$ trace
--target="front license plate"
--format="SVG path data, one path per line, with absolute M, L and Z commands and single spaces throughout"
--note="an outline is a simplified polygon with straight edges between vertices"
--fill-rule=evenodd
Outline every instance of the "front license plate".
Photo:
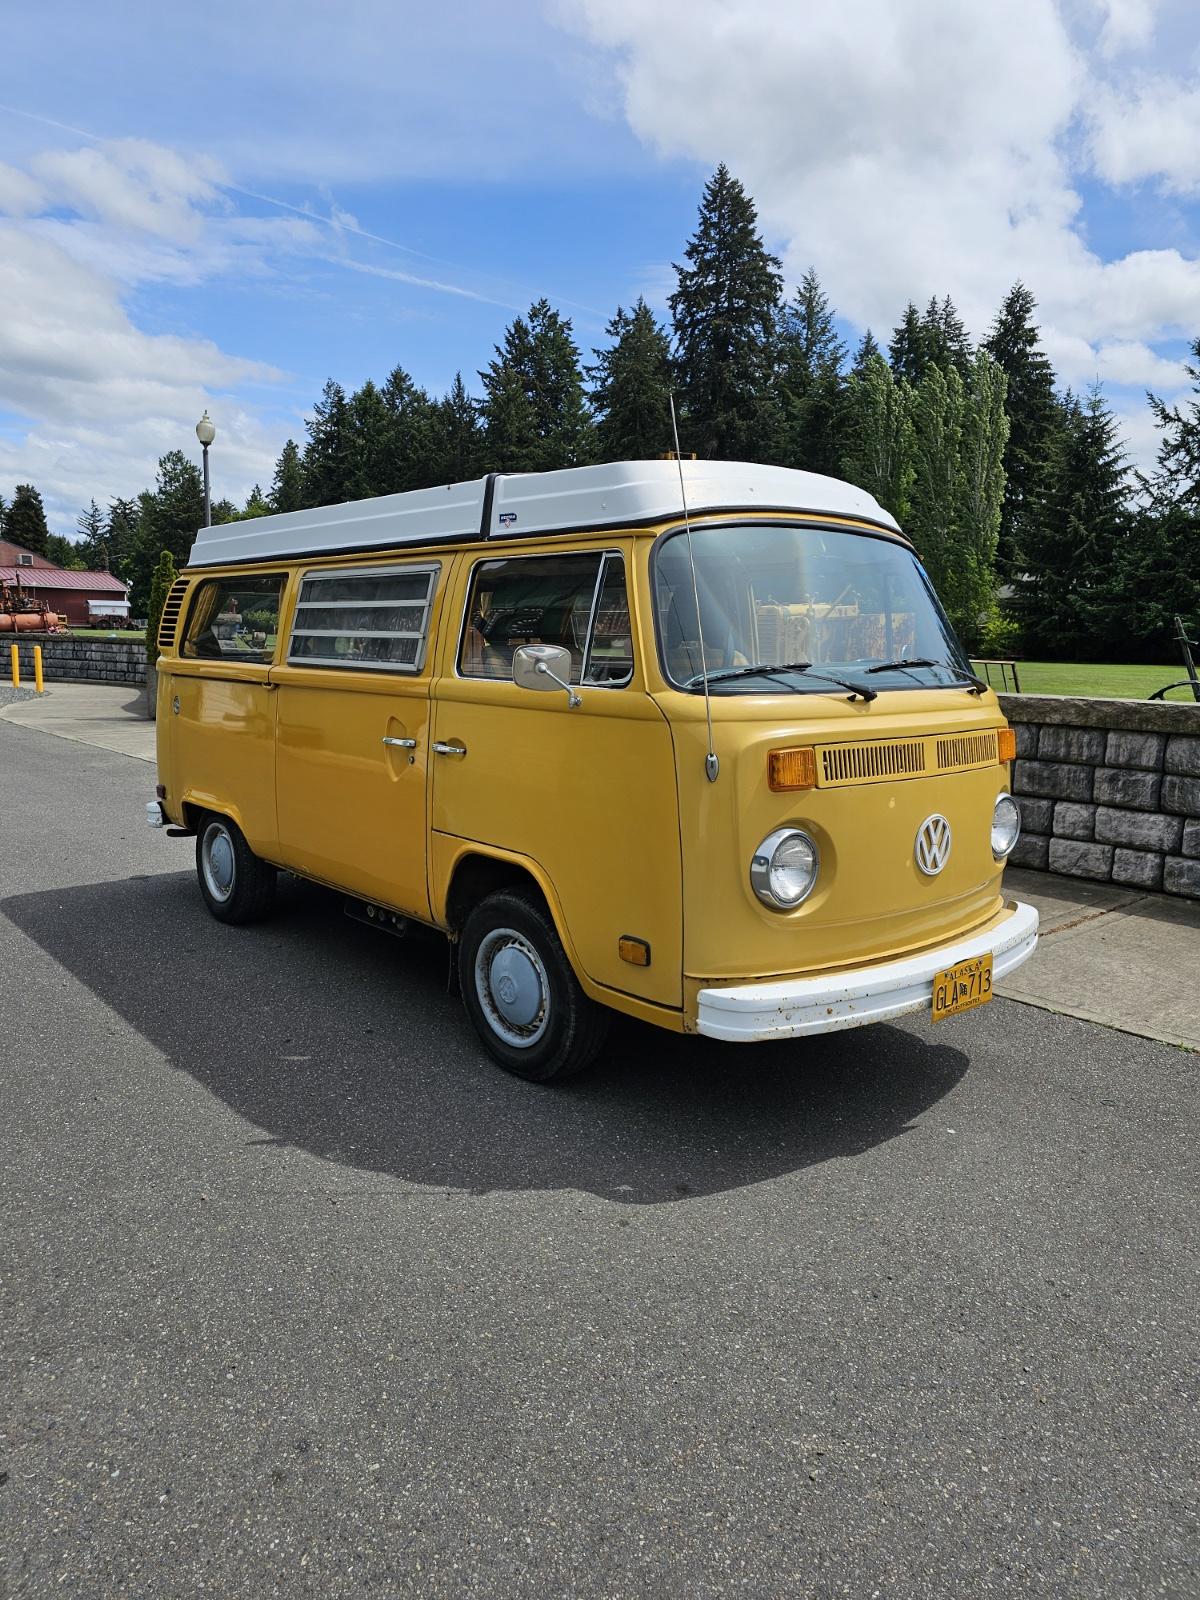
M 993 956 L 989 954 L 961 962 L 936 974 L 933 981 L 932 998 L 932 1020 L 936 1022 L 987 1003 L 992 997 L 992 978 Z

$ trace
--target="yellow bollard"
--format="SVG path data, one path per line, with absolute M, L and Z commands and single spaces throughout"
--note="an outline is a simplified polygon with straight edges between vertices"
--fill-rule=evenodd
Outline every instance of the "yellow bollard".
M 42 649 L 40 645 L 34 645 L 34 667 L 36 692 L 41 695 L 44 691 L 43 664 Z
M 11 650 L 11 679 L 14 687 L 20 687 L 20 670 L 19 653 L 17 644 L 13 643 L 10 648 Z

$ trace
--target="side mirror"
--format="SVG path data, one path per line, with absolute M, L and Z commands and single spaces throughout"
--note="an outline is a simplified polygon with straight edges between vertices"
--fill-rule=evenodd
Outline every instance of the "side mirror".
M 538 691 L 551 691 L 559 687 L 567 692 L 570 706 L 573 710 L 583 702 L 569 682 L 571 655 L 566 648 L 550 645 L 530 645 L 517 648 L 513 654 L 512 673 L 514 683 L 523 688 Z

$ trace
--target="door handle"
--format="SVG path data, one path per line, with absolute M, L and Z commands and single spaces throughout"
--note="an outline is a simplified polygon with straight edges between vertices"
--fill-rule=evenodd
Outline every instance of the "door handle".
M 431 748 L 436 754 L 461 757 L 466 755 L 467 751 L 465 746 L 440 742 L 434 742 Z
M 415 749 L 418 741 L 414 738 L 399 738 L 388 736 L 384 736 L 382 740 L 383 745 L 407 749 Z

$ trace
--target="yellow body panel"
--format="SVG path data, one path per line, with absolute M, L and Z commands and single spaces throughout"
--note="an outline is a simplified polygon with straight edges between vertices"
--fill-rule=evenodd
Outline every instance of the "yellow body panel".
M 497 554 L 497 544 L 240 567 L 239 572 L 290 570 L 279 623 L 285 639 L 301 574 L 325 566 L 440 563 L 425 664 L 418 674 L 183 661 L 169 648 L 160 660 L 159 761 L 169 817 L 184 821 L 183 804 L 224 812 L 238 821 L 254 851 L 277 863 L 448 929 L 451 882 L 463 861 L 482 855 L 521 866 L 541 886 L 577 976 L 592 997 L 663 1026 L 690 1028 L 698 989 L 876 963 L 940 943 L 988 924 L 1001 913 L 1000 868 L 990 849 L 991 808 L 1008 783 L 1008 767 L 979 755 L 1003 720 L 996 697 L 955 688 L 886 690 L 869 706 L 840 692 L 713 695 L 712 711 L 719 780 L 707 781 L 704 698 L 671 688 L 660 672 L 652 623 L 650 553 L 663 528 L 524 540 L 506 554 L 620 549 L 626 558 L 635 659 L 634 680 L 623 687 L 582 686 L 577 710 L 563 693 L 534 693 L 506 681 L 460 677 L 455 662 L 473 565 Z M 822 871 L 813 895 L 794 912 L 772 912 L 756 898 L 749 881 L 750 856 L 770 831 L 789 824 L 801 825 L 819 844 Z M 768 751 L 796 745 L 818 748 L 819 784 L 810 790 L 776 793 L 767 784 Z M 922 876 L 913 859 L 917 829 L 935 811 L 948 818 L 955 841 L 949 864 L 936 879 Z M 822 751 L 866 742 L 923 741 L 897 774 L 866 770 L 859 755 L 823 763 Z M 621 960 L 617 942 L 626 935 L 651 945 L 648 967 Z M 383 745 L 384 736 L 416 739 L 412 752 Z M 465 748 L 463 757 L 432 754 L 435 741 Z

